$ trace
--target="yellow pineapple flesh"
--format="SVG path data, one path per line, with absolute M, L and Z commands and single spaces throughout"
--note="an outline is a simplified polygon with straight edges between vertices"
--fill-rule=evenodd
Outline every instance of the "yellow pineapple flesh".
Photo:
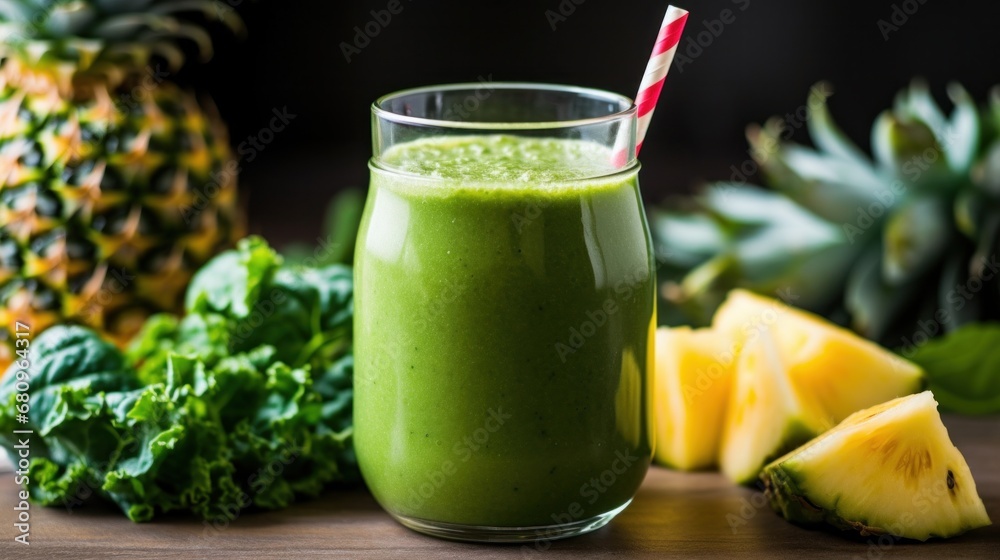
M 916 365 L 866 339 L 810 313 L 744 290 L 734 290 L 718 310 L 713 321 L 713 327 L 745 341 L 757 338 L 764 332 L 772 333 L 788 374 L 800 397 L 807 406 L 822 413 L 829 425 L 835 425 L 854 412 L 920 390 L 924 383 L 924 372 Z
M 883 535 L 920 540 L 936 537 L 951 537 L 991 523 L 979 495 L 970 469 L 960 451 L 953 445 L 937 410 L 937 404 L 929 390 L 857 412 L 830 431 L 768 465 L 760 475 L 773 508 L 790 521 L 805 524 L 828 523 L 840 529 L 859 532 L 863 535 Z
M 655 348 L 654 391 L 656 427 L 656 460 L 664 465 L 684 470 L 704 469 L 716 466 L 733 375 L 734 352 L 717 332 L 709 329 L 692 330 L 686 327 L 662 328 L 657 331 Z

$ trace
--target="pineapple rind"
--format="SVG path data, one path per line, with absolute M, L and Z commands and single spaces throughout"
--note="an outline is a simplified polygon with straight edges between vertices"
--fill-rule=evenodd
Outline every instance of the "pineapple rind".
M 825 513 L 823 509 L 816 506 L 803 499 L 795 484 L 793 476 L 779 465 L 773 468 L 769 466 L 760 474 L 760 479 L 763 484 L 765 494 L 774 510 L 787 519 L 806 524 L 817 524 L 825 521 Z
M 818 432 L 809 422 L 796 418 L 786 419 L 786 426 L 777 440 L 779 444 L 770 451 L 760 454 L 756 460 L 746 462 L 741 468 L 728 470 L 724 473 L 734 482 L 741 485 L 754 485 L 758 480 L 758 476 L 764 467 L 779 457 L 783 456 L 814 438 Z
M 826 523 L 842 530 L 859 532 L 862 536 L 887 534 L 895 537 L 924 541 L 934 537 L 948 538 L 991 523 L 975 487 L 975 481 L 961 453 L 952 445 L 936 410 L 936 403 L 929 391 L 895 400 L 857 413 L 836 428 L 768 465 L 760 476 L 773 509 L 791 522 L 809 525 Z M 942 458 L 953 484 L 936 486 L 924 480 L 907 492 L 870 497 L 874 510 L 862 513 L 857 502 L 860 493 L 892 488 L 887 484 L 877 490 L 871 481 L 864 480 L 862 475 L 890 477 L 894 480 L 905 476 L 889 470 L 885 463 L 876 464 L 879 450 L 862 449 L 863 453 L 853 453 L 851 462 L 846 459 L 858 445 L 864 445 L 872 434 L 886 429 L 904 439 L 908 428 L 935 445 L 926 474 L 941 474 L 938 465 Z M 858 480 L 841 488 L 813 488 L 826 460 L 825 469 L 848 469 Z M 905 507 L 893 509 L 899 500 L 909 500 Z M 841 463 L 835 462 L 839 452 L 842 458 Z M 883 412 L 888 413 L 883 418 L 876 415 Z
M 25 73 L 34 72 L 14 59 L 0 65 L 0 111 L 8 115 L 0 124 L 0 349 L 0 369 L 12 359 L 15 322 L 26 323 L 34 336 L 54 323 L 69 322 L 98 328 L 115 341 L 124 343 L 150 314 L 161 311 L 180 312 L 184 290 L 195 269 L 228 246 L 241 234 L 241 219 L 235 193 L 237 169 L 223 125 L 210 106 L 205 109 L 188 93 L 167 81 L 148 89 L 110 90 L 96 83 L 68 98 L 44 73 L 33 75 L 29 85 L 24 85 Z

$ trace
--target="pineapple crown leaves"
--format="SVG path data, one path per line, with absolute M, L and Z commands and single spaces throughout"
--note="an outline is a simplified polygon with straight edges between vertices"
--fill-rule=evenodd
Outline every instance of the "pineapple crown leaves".
M 178 39 L 190 41 L 205 61 L 212 56 L 212 42 L 207 30 L 184 18 L 183 14 L 200 13 L 204 20 L 221 22 L 237 33 L 243 32 L 242 22 L 234 10 L 216 0 L 0 0 L 0 57 L 21 59 L 25 65 L 40 68 L 50 68 L 59 76 L 79 74 L 105 74 L 112 83 L 121 79 L 121 70 L 144 66 L 154 55 L 164 58 L 174 70 L 184 63 L 183 51 L 175 44 Z
M 806 306 L 823 305 L 828 282 L 836 282 L 838 267 L 842 268 L 851 252 L 844 247 L 842 232 L 838 227 L 820 218 L 782 194 L 752 186 L 724 183 L 710 186 L 686 204 L 688 211 L 654 211 L 652 223 L 659 253 L 663 255 L 666 266 L 661 269 L 667 280 L 663 290 L 664 297 L 696 314 L 698 322 L 708 322 L 714 309 L 732 288 L 751 286 L 770 292 L 790 286 L 802 287 L 797 292 Z
M 735 286 L 770 292 L 776 285 L 804 291 L 803 306 L 819 311 L 844 310 L 853 320 L 856 329 L 875 339 L 889 331 L 893 318 L 913 306 L 916 297 L 945 301 L 955 284 L 983 276 L 985 260 L 1000 248 L 1000 88 L 994 89 L 984 107 L 977 107 L 969 93 L 956 83 L 946 89 L 954 108 L 946 115 L 923 82 L 917 79 L 897 96 L 892 107 L 879 115 L 872 126 L 872 156 L 868 156 L 836 125 L 828 109 L 829 86 L 822 83 L 812 88 L 807 105 L 806 125 L 814 148 L 789 141 L 791 127 L 778 117 L 747 129 L 750 153 L 771 191 L 741 184 L 719 184 L 705 192 L 721 191 L 738 204 L 748 205 L 747 196 L 761 200 L 766 211 L 755 217 L 728 211 L 718 196 L 701 196 L 692 201 L 694 212 L 660 212 L 654 215 L 654 233 L 667 256 L 665 296 L 677 303 L 694 305 L 704 317 L 703 305 L 710 305 Z M 942 284 L 932 295 L 917 292 L 933 274 Z M 949 320 L 957 326 L 974 318 L 952 308 Z M 757 239 L 769 239 L 767 245 L 754 246 Z M 775 232 L 774 237 L 760 237 L 762 231 Z M 836 261 L 840 268 L 824 265 Z

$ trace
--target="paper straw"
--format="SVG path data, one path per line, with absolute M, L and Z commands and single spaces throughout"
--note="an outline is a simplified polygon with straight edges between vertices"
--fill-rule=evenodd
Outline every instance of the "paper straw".
M 640 85 L 635 101 L 637 108 L 637 121 L 636 156 L 641 149 L 658 100 L 688 17 L 688 11 L 669 5 L 667 10 Z M 617 153 L 615 159 L 622 164 L 630 158 L 625 157 L 624 150 Z

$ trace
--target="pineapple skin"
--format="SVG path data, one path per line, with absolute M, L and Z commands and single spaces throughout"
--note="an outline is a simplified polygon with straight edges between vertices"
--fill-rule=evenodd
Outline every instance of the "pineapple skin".
M 766 495 L 773 510 L 789 521 L 805 525 L 827 524 L 842 531 L 855 532 L 863 536 L 889 535 L 893 537 L 924 541 L 931 537 L 949 538 L 991 523 L 975 487 L 971 472 L 960 453 L 952 444 L 936 410 L 937 404 L 930 391 L 899 398 L 855 413 L 833 430 L 824 434 L 768 464 L 759 476 Z M 872 418 L 885 411 L 904 406 L 921 407 L 907 417 L 894 416 L 888 425 L 904 425 L 913 421 L 923 437 L 937 436 L 939 455 L 935 455 L 931 466 L 942 459 L 955 470 L 954 478 L 960 481 L 956 486 L 971 497 L 964 509 L 954 514 L 963 516 L 958 524 L 949 529 L 935 530 L 915 523 L 930 514 L 907 510 L 895 520 L 888 520 L 883 512 L 870 512 L 866 515 L 852 515 L 848 519 L 838 508 L 841 498 L 834 499 L 833 507 L 823 507 L 814 502 L 831 501 L 829 496 L 808 497 L 819 489 L 809 487 L 814 458 L 828 457 L 830 453 L 824 446 L 824 438 L 864 441 L 881 421 L 868 422 Z M 851 471 L 864 472 L 873 466 L 865 463 L 879 461 L 875 450 L 865 449 L 866 461 L 850 463 Z M 912 503 L 918 504 L 927 487 L 917 485 Z M 909 497 L 904 493 L 883 497 L 888 501 Z M 924 500 L 924 504 L 936 505 L 938 501 L 933 498 Z M 856 488 L 841 488 L 844 493 L 861 491 Z M 891 468 L 882 462 L 878 467 L 884 470 Z M 843 452 L 859 452 L 844 447 Z
M 100 81 L 77 84 L 68 89 L 53 76 L 11 57 L 0 68 L 0 368 L 5 369 L 14 356 L 15 322 L 27 324 L 33 337 L 56 323 L 75 323 L 94 327 L 118 344 L 125 344 L 152 312 L 181 312 L 184 290 L 195 270 L 217 253 L 231 246 L 242 233 L 242 218 L 236 194 L 238 166 L 229 146 L 227 132 L 211 104 L 200 105 L 193 95 L 168 81 L 151 82 L 136 74 L 112 89 Z

